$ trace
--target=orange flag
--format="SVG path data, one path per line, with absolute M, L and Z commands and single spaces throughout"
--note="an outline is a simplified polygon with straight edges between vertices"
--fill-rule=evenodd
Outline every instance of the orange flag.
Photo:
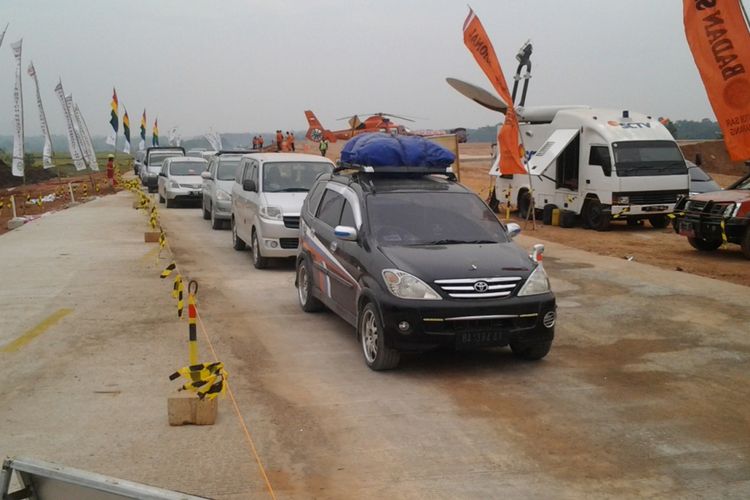
M 732 160 L 737 161 L 750 159 L 750 73 L 750 34 L 743 15 L 740 0 L 683 0 L 684 23 L 687 40 L 700 73 L 713 109 L 723 133 L 726 146 Z
M 525 174 L 526 170 L 521 160 L 521 153 L 519 145 L 519 127 L 511 96 L 501 68 L 491 43 L 480 21 L 471 8 L 464 24 L 463 29 L 464 43 L 486 75 L 501 98 L 508 106 L 505 115 L 505 120 L 498 137 L 498 141 L 500 153 L 500 171 L 502 175 L 515 174 Z

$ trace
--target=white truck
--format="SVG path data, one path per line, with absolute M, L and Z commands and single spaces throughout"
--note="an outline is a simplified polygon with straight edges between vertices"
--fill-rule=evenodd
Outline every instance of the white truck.
M 527 214 L 533 197 L 535 209 L 542 209 L 551 206 L 580 215 L 584 226 L 598 230 L 606 230 L 613 218 L 636 224 L 642 219 L 648 219 L 653 227 L 665 228 L 669 221 L 667 215 L 672 212 L 677 200 L 688 193 L 689 178 L 685 160 L 677 144 L 668 131 L 656 118 L 639 113 L 582 106 L 549 106 L 518 109 L 520 129 L 526 154 L 528 175 L 499 175 L 497 158 L 490 173 L 496 175 L 495 196 L 501 205 L 509 200 L 515 203 L 522 217 Z

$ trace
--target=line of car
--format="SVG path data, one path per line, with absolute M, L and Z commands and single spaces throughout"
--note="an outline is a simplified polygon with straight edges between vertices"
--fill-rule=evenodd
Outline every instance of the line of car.
M 162 159 L 163 148 L 148 150 L 139 169 L 155 168 L 156 158 L 162 158 L 156 184 L 160 200 L 171 206 L 179 200 L 199 200 L 203 216 L 216 230 L 230 224 L 233 249 L 240 251 L 250 247 L 254 267 L 264 269 L 275 259 L 294 259 L 297 296 L 301 309 L 311 313 L 327 308 L 355 327 L 365 363 L 373 370 L 395 369 L 403 352 L 420 352 L 440 348 L 462 349 L 507 346 L 521 359 L 536 360 L 546 356 L 553 342 L 556 317 L 555 298 L 540 258 L 542 248 L 530 255 L 511 240 L 521 230 L 517 224 L 503 225 L 477 195 L 462 185 L 445 168 L 387 172 L 347 165 L 339 166 L 322 156 L 291 153 L 218 152 L 206 160 L 186 157 L 184 151 L 174 149 Z M 146 174 L 145 186 L 151 187 Z

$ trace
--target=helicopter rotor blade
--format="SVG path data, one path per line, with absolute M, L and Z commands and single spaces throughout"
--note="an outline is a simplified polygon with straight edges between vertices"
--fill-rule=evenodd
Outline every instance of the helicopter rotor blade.
M 505 114 L 508 107 L 499 97 L 481 87 L 475 85 L 455 78 L 446 78 L 447 83 L 457 91 L 466 97 L 486 108 Z

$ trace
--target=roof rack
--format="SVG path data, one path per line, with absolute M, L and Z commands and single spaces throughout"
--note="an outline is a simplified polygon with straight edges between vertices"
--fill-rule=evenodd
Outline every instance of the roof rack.
M 455 176 L 451 170 L 446 166 L 375 166 L 365 165 L 343 162 L 339 160 L 334 169 L 334 174 L 346 170 L 353 170 L 359 173 L 374 174 L 403 174 L 444 175 L 451 180 L 455 180 Z

